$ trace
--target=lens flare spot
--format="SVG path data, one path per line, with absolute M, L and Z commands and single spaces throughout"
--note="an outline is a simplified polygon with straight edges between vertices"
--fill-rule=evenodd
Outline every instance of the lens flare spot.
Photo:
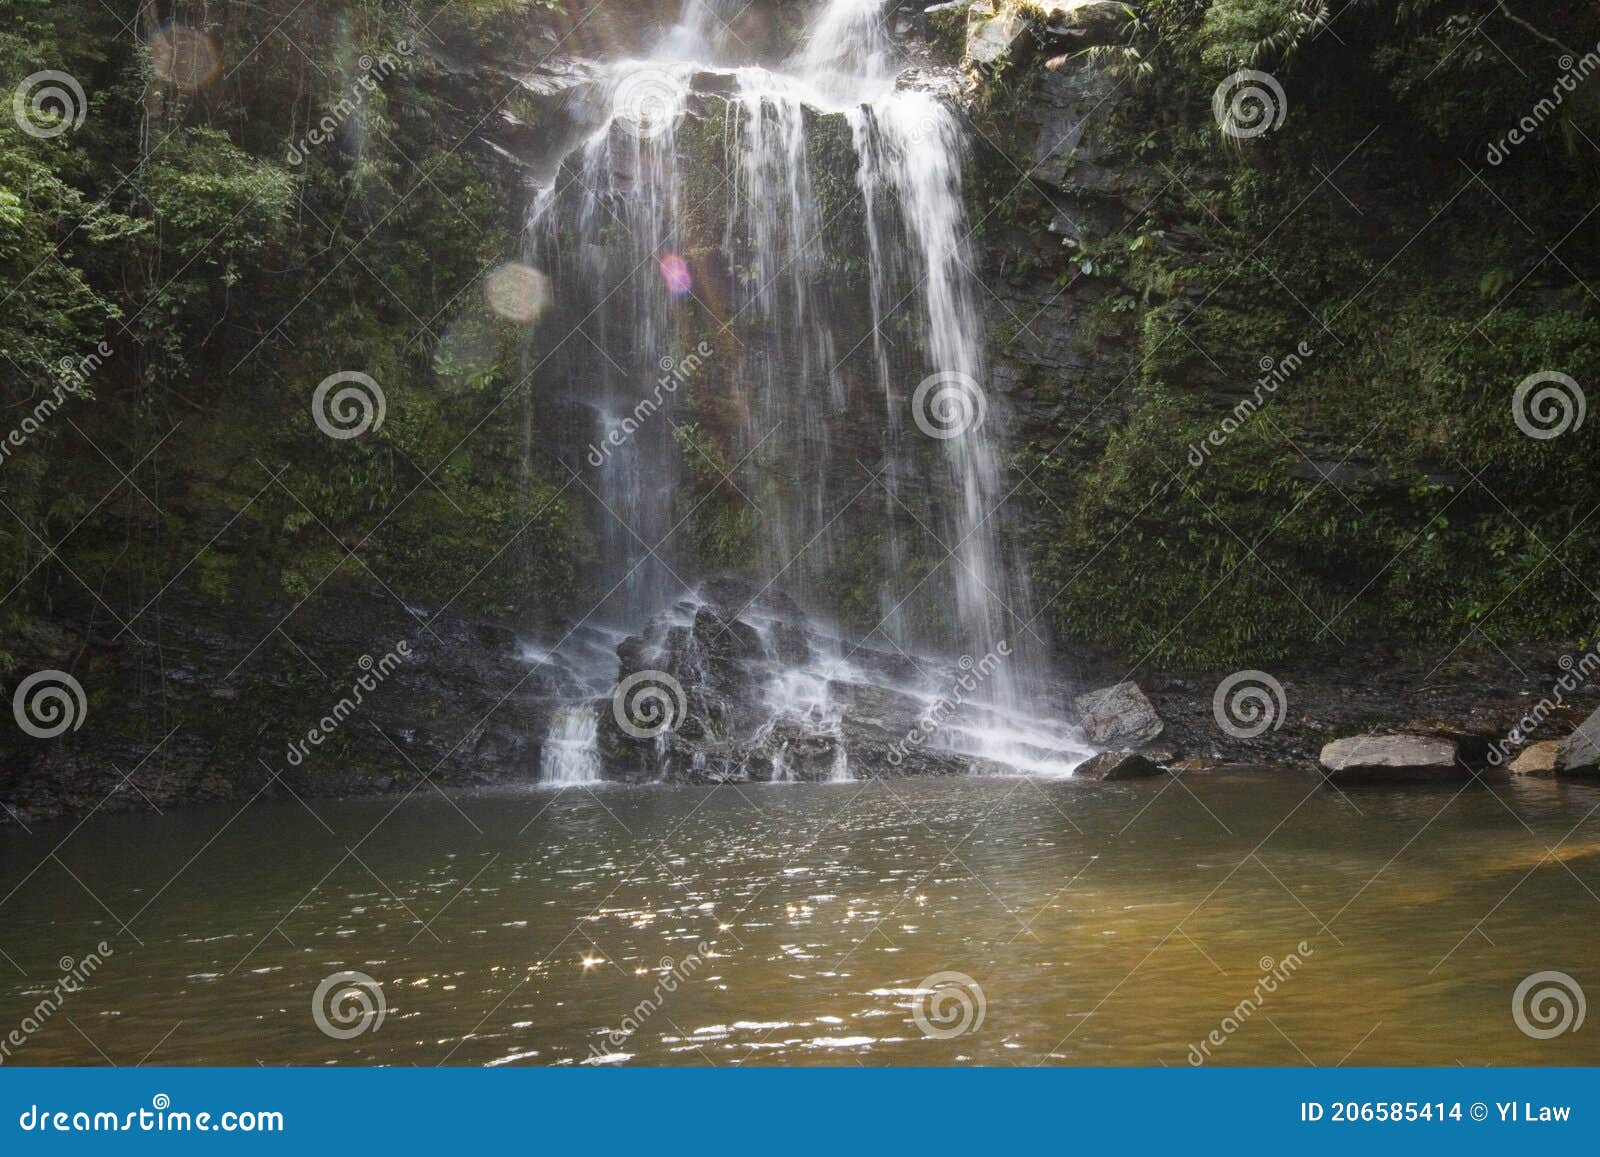
M 675 296 L 680 296 L 688 293 L 692 287 L 693 279 L 687 262 L 682 256 L 669 253 L 661 258 L 659 264 L 661 275 L 669 292 Z
M 214 78 L 219 66 L 219 55 L 209 36 L 194 28 L 168 22 L 154 32 L 149 41 L 152 69 L 161 79 L 181 89 L 192 91 L 202 88 Z
M 517 323 L 526 324 L 535 320 L 545 309 L 549 301 L 549 279 L 542 273 L 524 264 L 512 262 L 499 266 L 489 274 L 484 283 L 484 294 L 487 305 L 498 316 Z

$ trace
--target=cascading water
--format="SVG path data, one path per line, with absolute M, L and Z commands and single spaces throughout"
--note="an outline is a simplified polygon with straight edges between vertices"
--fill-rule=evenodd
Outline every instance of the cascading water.
M 547 355 L 552 398 L 567 408 L 590 441 L 582 476 L 600 546 L 598 619 L 636 624 L 687 598 L 698 575 L 726 568 L 755 574 L 834 626 L 831 666 L 768 687 L 775 720 L 786 712 L 838 733 L 826 690 L 861 640 L 876 637 L 911 660 L 928 686 L 949 663 L 915 656 L 1008 652 L 944 742 L 1014 767 L 1064 768 L 1040 753 L 1085 750 L 1025 710 L 1036 666 L 1028 588 L 1004 550 L 998 414 L 986 414 L 984 341 L 962 192 L 965 141 L 957 115 L 939 96 L 897 83 L 881 0 L 819 0 L 804 40 L 779 70 L 756 66 L 725 22 L 745 6 L 726 0 L 685 0 L 679 21 L 646 59 L 614 62 L 593 95 L 589 133 L 535 203 L 531 230 L 537 259 L 551 274 L 563 327 L 578 334 Z M 831 778 L 850 778 L 849 753 L 835 734 Z M 787 748 L 774 759 L 774 774 L 789 774 Z
M 543 746 L 539 779 L 541 783 L 562 786 L 572 786 L 600 782 L 602 778 L 597 742 L 598 724 L 594 709 L 588 704 L 575 704 L 559 711 Z

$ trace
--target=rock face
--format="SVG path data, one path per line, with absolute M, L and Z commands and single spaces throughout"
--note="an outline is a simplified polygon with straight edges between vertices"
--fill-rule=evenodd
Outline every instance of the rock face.
M 1560 741 L 1543 741 L 1528 745 L 1507 768 L 1510 773 L 1518 775 L 1554 775 L 1558 767 L 1558 753 L 1561 745 Z
M 1164 725 L 1149 700 L 1135 682 L 1124 682 L 1079 696 L 1074 704 L 1079 714 L 1086 739 L 1095 745 L 1110 747 L 1134 747 L 1151 742 L 1161 734 Z
M 1013 11 L 1001 0 L 986 3 L 980 0 L 971 5 L 968 11 L 966 54 L 968 61 L 979 69 L 992 69 L 999 61 L 1027 43 L 1031 25 L 1025 17 Z
M 968 63 L 980 71 L 991 70 L 1004 59 L 1039 53 L 1054 54 L 1123 42 L 1132 19 L 1126 6 L 1113 0 L 1036 0 L 1025 5 L 1015 0 L 977 0 L 968 7 L 965 53 Z
M 1120 42 L 1131 22 L 1129 7 L 1115 0 L 1047 0 L 1036 5 L 1042 11 L 1046 33 L 1071 39 L 1078 48 L 1108 45 Z
M 1074 778 L 1101 781 L 1113 781 L 1154 777 L 1163 774 L 1163 769 L 1143 755 L 1130 751 L 1104 752 L 1094 756 L 1076 769 L 1073 774 Z
M 857 648 L 848 666 L 824 658 L 824 648 L 798 608 L 784 596 L 738 579 L 713 580 L 617 648 L 620 666 L 616 692 L 595 705 L 599 725 L 598 746 L 605 777 L 637 782 L 827 781 L 856 778 L 851 766 L 887 776 L 967 773 L 984 763 L 941 746 L 955 717 L 936 710 L 930 722 L 930 699 L 896 686 L 911 674 L 896 657 Z M 864 671 L 885 683 L 857 681 Z
M 1569 736 L 1560 742 L 1558 754 L 1558 772 L 1562 774 L 1591 773 L 1600 771 L 1600 710 L 1597 710 Z
M 1458 760 L 1458 747 L 1453 741 L 1441 738 L 1410 735 L 1347 737 L 1327 744 L 1321 752 L 1320 763 L 1331 779 L 1337 780 L 1442 779 L 1466 774 L 1466 770 Z

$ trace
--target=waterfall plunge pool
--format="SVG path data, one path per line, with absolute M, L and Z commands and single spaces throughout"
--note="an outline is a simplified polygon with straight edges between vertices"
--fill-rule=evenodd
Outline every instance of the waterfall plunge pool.
M 0 1021 L 35 1025 L 8 1064 L 529 1064 L 1169 1064 L 1548 1064 L 1600 1062 L 1600 1036 L 1582 1031 L 1539 1040 L 1519 1030 L 1511 999 L 1534 965 L 1581 977 L 1594 958 L 1594 921 L 1584 916 L 1600 888 L 1600 787 L 1531 780 L 1491 787 L 1333 792 L 1309 776 L 1285 769 L 1109 784 L 990 778 L 549 790 L 344 800 L 259 798 L 244 807 L 94 816 L 81 824 L 45 824 L 0 846 L 6 960 Z M 346 1040 L 323 1032 L 313 1011 L 321 984 L 344 971 L 370 976 L 384 1011 Z M 103 941 L 108 949 L 87 981 L 40 1020 L 38 1009 L 68 961 L 81 962 Z

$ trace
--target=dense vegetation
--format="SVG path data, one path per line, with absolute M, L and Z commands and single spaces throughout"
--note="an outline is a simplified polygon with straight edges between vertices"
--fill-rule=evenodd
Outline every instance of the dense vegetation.
M 1373 639 L 1420 641 L 1442 653 L 1475 630 L 1474 643 L 1593 636 L 1600 576 L 1596 417 L 1550 440 L 1526 436 L 1512 418 L 1517 384 L 1541 370 L 1569 374 L 1595 404 L 1600 380 L 1600 214 L 1600 15 L 1592 6 L 1487 0 L 1359 0 L 1346 6 L 1296 0 L 1151 0 L 1123 43 L 1087 53 L 1117 80 L 1101 163 L 1134 177 L 1126 199 L 1146 208 L 1121 228 L 1046 260 L 1062 285 L 1096 300 L 1094 346 L 1113 363 L 1053 428 L 1037 437 L 1021 464 L 1040 487 L 1042 585 L 1061 636 L 1162 664 L 1250 664 Z M 1239 68 L 1268 71 L 1284 91 L 1281 126 L 1239 139 L 1219 131 L 1212 93 Z M 1003 74 L 988 130 L 998 134 L 1041 73 Z M 1040 232 L 1046 213 L 1007 183 L 1008 211 Z M 1205 440 L 1233 418 L 1220 446 Z
M 264 3 L 161 4 L 88 0 L 0 0 L 0 71 L 8 96 L 0 144 L 0 436 L 33 420 L 0 466 L 0 628 L 0 673 L 27 651 L 32 627 L 48 618 L 82 637 L 114 634 L 159 595 L 188 591 L 218 607 L 292 607 L 314 592 L 356 582 L 461 611 L 551 613 L 571 595 L 585 544 L 556 468 L 524 462 L 527 327 L 500 319 L 484 305 L 483 278 L 520 253 L 521 183 L 467 134 L 512 89 L 478 96 L 452 88 L 439 58 L 452 39 L 489 38 L 507 0 L 268 0 Z M 324 378 L 350 370 L 379 382 L 387 405 L 383 423 L 357 439 L 329 439 L 313 423 L 311 397 Z M 59 104 L 13 118 L 9 94 L 45 69 L 70 75 L 87 96 L 81 125 L 62 124 Z M 132 624 L 142 638 L 160 638 L 161 604 Z
M 1004 206 L 978 237 L 986 267 L 1029 270 L 1096 304 L 1082 338 L 1096 360 L 1090 385 L 1041 384 L 1041 398 L 1078 391 L 1052 424 L 1027 428 L 1017 463 L 1035 483 L 1037 584 L 1063 640 L 1166 664 L 1236 664 L 1383 636 L 1450 645 L 1475 626 L 1490 640 L 1591 635 L 1600 573 L 1594 419 L 1557 439 L 1530 439 L 1512 422 L 1512 390 L 1531 373 L 1560 370 L 1592 392 L 1600 362 L 1596 247 L 1600 80 L 1586 74 L 1499 164 L 1487 154 L 1596 49 L 1600 20 L 1590 8 L 1529 0 L 1358 0 L 1344 8 L 1301 0 L 1150 0 L 1124 44 L 1090 54 L 1117 82 L 1100 142 L 1142 211 L 1118 229 L 1063 248 L 1044 229 L 1052 210 L 1008 179 L 980 189 Z M 483 279 L 520 252 L 523 177 L 467 138 L 511 93 L 477 91 L 447 64 L 455 45 L 497 43 L 549 5 L 528 0 L 324 0 L 175 4 L 89 0 L 0 0 L 0 73 L 9 91 L 43 69 L 71 74 L 87 94 L 82 125 L 45 136 L 0 117 L 0 435 L 36 420 L 0 463 L 0 673 L 18 665 L 47 620 L 89 639 L 181 592 L 214 605 L 282 608 L 349 582 L 409 600 L 508 617 L 558 614 L 571 603 L 589 546 L 561 468 L 525 451 L 538 422 L 526 399 L 543 352 L 529 329 L 486 308 Z M 1211 102 L 1219 81 L 1238 67 L 1269 71 L 1286 93 L 1282 126 L 1246 140 L 1220 133 Z M 330 440 L 311 421 L 313 389 L 340 370 L 370 374 L 387 399 L 384 424 L 358 439 Z M 1000 141 L 1043 72 L 1005 67 L 979 96 L 978 125 Z M 1196 448 L 1302 346 L 1311 351 L 1196 465 Z M 708 555 L 748 553 L 738 528 L 701 527 Z M 311 128 L 332 116 L 331 139 L 311 144 Z M 172 40 L 178 27 L 203 31 L 203 43 Z

